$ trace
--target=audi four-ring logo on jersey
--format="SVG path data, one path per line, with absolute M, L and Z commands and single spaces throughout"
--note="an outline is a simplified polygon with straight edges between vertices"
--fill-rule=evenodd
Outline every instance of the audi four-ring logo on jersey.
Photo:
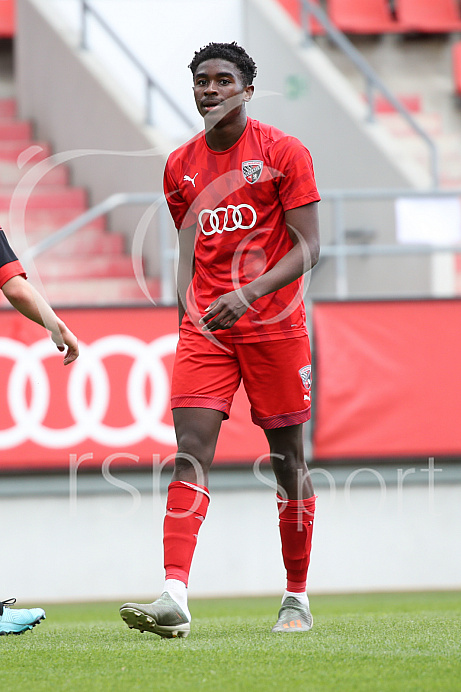
M 207 209 L 201 210 L 198 217 L 198 222 L 204 235 L 210 236 L 216 233 L 222 234 L 225 231 L 232 232 L 238 229 L 246 230 L 253 228 L 257 220 L 257 215 L 255 210 L 251 205 L 245 204 L 241 204 L 237 206 L 231 204 L 226 207 L 219 207 L 213 210 Z
M 9 427 L 0 429 L 0 449 L 9 449 L 29 440 L 49 449 L 65 448 L 88 440 L 92 440 L 108 447 L 131 445 L 150 437 L 166 445 L 175 445 L 174 427 L 162 421 L 170 399 L 169 376 L 162 358 L 175 353 L 177 342 L 177 334 L 167 334 L 147 343 L 133 336 L 122 334 L 103 337 L 88 345 L 80 342 L 80 357 L 72 366 L 67 385 L 67 401 L 74 424 L 63 428 L 52 428 L 45 424 L 50 405 L 50 383 L 43 361 L 57 354 L 55 345 L 48 339 L 40 340 L 29 346 L 8 338 L 0 338 L 0 357 L 12 360 L 13 366 L 9 375 L 6 394 L 10 415 L 14 424 Z M 125 396 L 131 419 L 127 425 L 116 427 L 104 423 L 111 396 L 111 384 L 103 360 L 114 355 L 129 357 L 132 363 L 126 382 Z M 87 390 L 90 383 L 91 395 L 88 401 Z M 150 396 L 146 395 L 146 383 L 150 389 Z

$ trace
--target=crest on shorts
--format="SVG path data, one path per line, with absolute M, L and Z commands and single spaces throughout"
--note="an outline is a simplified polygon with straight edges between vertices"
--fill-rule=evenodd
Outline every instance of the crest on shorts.
M 260 178 L 263 168 L 263 161 L 257 160 L 252 160 L 248 161 L 242 162 L 242 172 L 245 179 L 247 183 L 254 184 Z
M 303 385 L 308 392 L 311 389 L 312 381 L 311 365 L 305 365 L 307 366 L 303 366 L 299 371 L 299 374 L 301 378 Z

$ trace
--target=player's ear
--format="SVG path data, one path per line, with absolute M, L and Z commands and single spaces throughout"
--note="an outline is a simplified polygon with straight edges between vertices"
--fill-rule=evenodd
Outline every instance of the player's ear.
M 249 102 L 251 99 L 254 93 L 254 87 L 253 85 L 249 85 L 245 87 L 244 92 L 244 100 L 245 102 Z

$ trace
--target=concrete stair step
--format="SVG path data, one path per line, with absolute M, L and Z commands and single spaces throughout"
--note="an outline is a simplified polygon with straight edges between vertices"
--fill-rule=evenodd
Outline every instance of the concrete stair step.
M 89 225 L 84 227 L 62 242 L 67 242 L 76 238 L 80 238 L 82 242 L 90 241 L 105 237 L 111 237 L 112 234 L 104 230 L 104 228 L 93 225 Z M 50 229 L 48 225 L 44 225 L 40 227 L 38 226 L 28 228 L 26 231 L 27 240 L 33 243 L 35 243 L 51 235 L 55 229 Z
M 59 186 L 44 186 L 46 187 L 35 188 L 30 194 L 24 193 L 23 197 L 27 208 L 42 209 L 47 209 L 72 208 L 84 212 L 87 203 L 86 192 L 83 188 Z M 0 190 L 0 210 L 9 210 L 15 187 L 9 187 L 3 186 Z
M 443 133 L 434 137 L 434 141 L 437 146 L 440 156 L 444 156 L 449 157 L 456 156 L 461 158 L 461 134 L 460 136 L 453 134 Z M 427 146 L 420 136 L 409 136 L 399 141 L 399 146 L 402 146 L 407 153 L 417 156 L 422 152 L 428 152 L 428 147 Z
M 409 157 L 418 162 L 419 164 L 424 165 L 429 162 L 429 148 L 425 142 L 419 138 L 402 139 L 399 145 L 399 150 L 402 155 Z M 437 147 L 440 163 L 442 167 L 447 163 L 451 161 L 461 161 L 461 139 L 448 137 L 442 138 L 435 138 L 434 142 Z
M 443 189 L 453 189 L 460 190 L 461 188 L 461 178 L 457 177 L 458 178 L 450 178 L 445 176 L 441 176 L 440 181 L 440 187 Z
M 22 141 L 0 141 L 0 161 L 15 161 L 28 150 L 31 150 L 27 153 L 29 154 L 28 162 L 36 163 L 45 159 L 52 155 L 51 149 L 48 143 L 40 141 L 20 140 Z
M 15 99 L 0 99 L 0 118 L 15 118 L 17 113 L 17 105 Z
M 145 296 L 141 288 L 135 278 L 100 278 L 98 279 L 49 281 L 43 283 L 47 298 L 53 306 L 98 306 L 140 304 L 150 305 L 153 301 L 159 301 L 161 293 L 158 279 L 145 279 L 151 300 Z
M 451 160 L 445 160 L 442 156 L 439 161 L 440 177 L 444 182 L 444 186 L 456 187 L 455 186 L 456 181 L 461 180 L 461 161 L 455 158 Z M 429 156 L 422 156 L 418 159 L 414 159 L 422 166 L 429 166 Z
M 405 106 L 408 111 L 413 114 L 422 112 L 422 98 L 420 94 L 395 94 L 395 95 L 403 106 Z M 374 102 L 375 112 L 380 115 L 383 114 L 394 114 L 397 112 L 391 103 L 384 97 L 380 95 L 376 95 Z M 364 93 L 362 97 L 364 101 L 367 101 L 367 97 Z
M 65 256 L 57 258 L 50 257 L 45 254 L 36 258 L 35 265 L 40 276 L 43 281 L 47 281 L 59 279 L 67 280 L 72 279 L 115 278 L 134 278 L 134 272 L 131 257 L 123 255 L 84 255 L 69 257 Z
M 52 209 L 32 208 L 28 205 L 25 210 L 25 231 L 27 235 L 34 233 L 41 233 L 46 235 L 61 228 L 65 225 L 79 216 L 83 210 L 72 208 L 60 208 Z M 21 209 L 21 214 L 17 214 L 13 211 L 11 214 L 6 210 L 0 209 L 0 225 L 7 233 L 10 238 L 16 234 L 25 232 L 22 226 L 23 218 Z M 99 217 L 78 231 L 80 232 L 86 229 L 94 229 L 105 230 L 106 226 L 106 221 L 105 217 Z
M 378 115 L 378 120 L 394 137 L 405 137 L 418 136 L 410 125 L 400 114 L 396 113 L 383 114 Z M 429 136 L 434 137 L 443 134 L 443 127 L 442 118 L 439 113 L 422 113 L 418 114 L 413 114 L 414 119 L 426 132 Z
M 433 141 L 437 147 L 439 158 L 439 164 L 441 183 L 444 187 L 455 187 L 456 182 L 461 179 L 461 136 L 451 133 L 442 132 L 433 136 Z M 413 133 L 409 133 L 405 136 L 399 136 L 396 142 L 396 154 L 403 159 L 423 170 L 429 170 L 430 164 L 430 152 L 428 146 L 422 138 Z
M 98 228 L 89 227 L 85 227 L 48 250 L 42 255 L 45 257 L 53 256 L 74 255 L 100 254 L 107 255 L 125 255 L 125 237 L 120 233 L 116 233 L 108 232 Z M 27 246 L 31 247 L 50 235 L 49 231 L 45 229 L 37 231 L 30 231 L 26 233 Z M 16 237 L 18 247 L 22 247 L 24 242 L 23 238 Z M 14 246 L 15 237 L 10 234 L 9 239 Z
M 31 170 L 32 166 L 26 164 L 23 168 L 19 168 L 15 162 L 11 161 L 0 160 L 0 186 L 8 186 L 17 185 L 26 174 Z M 69 185 L 69 170 L 65 165 L 60 165 L 50 169 L 38 182 L 37 185 Z
M 82 229 L 81 231 L 62 241 L 54 247 L 43 253 L 43 257 L 50 257 L 59 258 L 63 256 L 75 255 L 76 256 L 99 254 L 105 256 L 124 256 L 124 238 L 122 234 L 118 234 L 98 231 Z M 35 244 L 38 241 L 33 241 L 29 233 L 27 237 L 29 245 Z
M 23 121 L 6 119 L 0 119 L 0 141 L 8 140 L 32 140 L 33 133 L 31 123 L 27 121 Z
M 442 162 L 441 169 L 442 169 L 441 174 L 446 182 L 452 181 L 451 185 L 456 181 L 461 179 L 461 161 L 457 160 L 454 160 L 450 162 Z

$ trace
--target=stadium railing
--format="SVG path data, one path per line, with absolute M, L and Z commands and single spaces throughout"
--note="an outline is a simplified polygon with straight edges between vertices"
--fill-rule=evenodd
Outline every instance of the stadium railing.
M 429 151 L 431 179 L 433 187 L 438 187 L 439 181 L 439 160 L 437 147 L 434 141 L 415 119 L 405 106 L 382 81 L 362 55 L 353 44 L 331 21 L 325 11 L 312 0 L 298 0 L 301 4 L 301 15 L 305 46 L 311 45 L 313 38 L 310 30 L 311 24 L 310 19 L 312 15 L 323 27 L 327 37 L 345 54 L 365 78 L 366 94 L 368 106 L 367 121 L 374 122 L 376 118 L 375 99 L 375 92 L 379 93 L 387 100 L 409 125 L 414 132 L 423 140 Z
M 408 244 L 348 243 L 344 209 L 346 202 L 357 201 L 361 202 L 392 200 L 403 198 L 428 199 L 456 198 L 461 199 L 461 189 L 447 189 L 421 190 L 385 188 L 381 189 L 355 189 L 321 190 L 322 201 L 331 203 L 333 208 L 332 219 L 333 231 L 331 244 L 322 244 L 321 257 L 335 259 L 335 291 L 337 299 L 342 300 L 349 297 L 347 270 L 347 258 L 354 257 L 428 255 L 436 253 L 461 253 L 461 245 L 412 243 Z M 29 248 L 21 258 L 27 271 L 34 259 L 81 229 L 93 220 L 125 205 L 139 205 L 148 206 L 150 210 L 149 219 L 156 215 L 160 259 L 161 305 L 172 305 L 176 299 L 176 291 L 174 283 L 174 268 L 176 249 L 172 243 L 171 226 L 163 194 L 158 193 L 117 193 L 91 208 L 61 228 Z M 140 255 L 147 227 L 141 221 L 138 228 L 140 232 L 136 237 L 132 250 L 133 259 Z
M 28 274 L 34 259 L 40 255 L 76 233 L 94 220 L 109 213 L 122 206 L 135 205 L 148 207 L 147 217 L 144 214 L 137 227 L 132 244 L 133 267 L 141 266 L 138 260 L 142 255 L 142 247 L 147 231 L 147 225 L 155 215 L 157 223 L 159 254 L 161 258 L 160 265 L 160 278 L 161 294 L 159 304 L 164 305 L 172 305 L 176 299 L 176 291 L 173 273 L 175 254 L 175 249 L 172 244 L 170 230 L 171 226 L 163 193 L 115 193 L 86 211 L 59 229 L 32 246 L 20 257 Z M 137 277 L 139 282 L 145 280 L 141 269 Z
M 459 98 L 461 98 L 461 41 L 457 41 L 452 47 L 453 76 L 454 84 L 455 95 Z
M 369 242 L 362 244 L 352 244 L 347 242 L 344 208 L 346 202 L 356 201 L 360 202 L 386 200 L 390 201 L 405 198 L 426 199 L 461 198 L 461 189 L 443 189 L 423 190 L 401 189 L 351 189 L 325 190 L 321 191 L 322 202 L 331 202 L 333 208 L 332 221 L 334 242 L 329 245 L 322 245 L 321 254 L 323 258 L 335 258 L 335 270 L 336 298 L 341 300 L 349 297 L 347 269 L 347 257 L 355 257 L 422 255 L 431 255 L 437 253 L 461 253 L 461 244 L 432 244 L 417 243 L 401 244 L 397 243 L 387 244 L 374 244 Z
M 143 78 L 145 85 L 144 108 L 144 120 L 146 125 L 154 126 L 154 117 L 152 103 L 152 96 L 153 92 L 157 93 L 179 117 L 190 130 L 193 126 L 193 121 L 179 108 L 177 104 L 161 86 L 141 62 L 121 39 L 118 35 L 93 6 L 86 0 L 81 0 L 81 25 L 80 48 L 83 50 L 89 50 L 88 28 L 90 16 L 94 18 L 98 24 L 133 65 Z

